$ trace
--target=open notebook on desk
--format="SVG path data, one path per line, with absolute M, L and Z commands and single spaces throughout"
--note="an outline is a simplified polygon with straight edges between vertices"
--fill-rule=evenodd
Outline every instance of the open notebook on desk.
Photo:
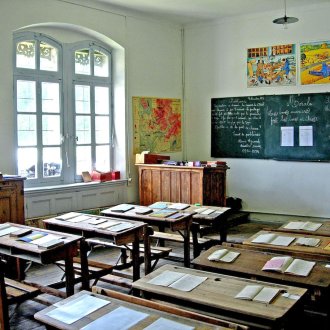
M 247 285 L 234 297 L 238 299 L 239 299 L 255 301 L 256 302 L 267 303 L 271 303 L 280 292 L 280 289 L 272 287 L 268 287 L 261 285 Z
M 295 239 L 295 237 L 287 236 L 283 236 L 272 233 L 268 233 L 266 234 L 261 234 L 255 238 L 251 241 L 252 243 L 267 244 L 281 246 L 289 246 Z
M 295 259 L 290 256 L 276 256 L 267 261 L 261 270 L 268 271 L 273 271 L 283 273 L 300 276 L 308 276 L 312 270 L 316 263 L 311 261 L 308 261 L 300 259 Z

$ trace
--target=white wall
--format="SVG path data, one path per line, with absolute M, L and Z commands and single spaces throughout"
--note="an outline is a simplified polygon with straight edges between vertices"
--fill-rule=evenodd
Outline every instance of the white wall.
M 280 12 L 266 13 L 258 15 L 235 17 L 212 23 L 191 25 L 185 28 L 185 99 L 187 158 L 191 160 L 198 159 L 210 159 L 211 135 L 210 131 L 211 119 L 211 98 L 220 97 L 274 94 L 328 92 L 330 85 L 325 85 L 281 87 L 246 88 L 246 52 L 247 48 L 289 43 L 296 43 L 323 40 L 330 40 L 330 27 L 328 23 L 330 11 L 330 4 L 318 7 L 312 6 L 299 9 L 289 13 L 299 18 L 299 23 L 290 25 L 286 31 L 282 26 L 273 24 L 271 20 L 284 14 Z M 294 162 L 282 162 L 271 160 L 233 159 L 226 159 L 229 166 L 227 185 L 227 195 L 242 198 L 244 210 L 255 212 L 322 217 L 330 217 L 330 163 Z
M 95 35 L 104 42 L 112 40 L 124 49 L 125 54 L 124 60 L 120 62 L 115 71 L 115 79 L 121 80 L 119 86 L 124 85 L 116 91 L 115 108 L 115 121 L 122 126 L 117 131 L 117 137 L 121 142 L 117 161 L 127 158 L 129 162 L 128 167 L 122 169 L 122 179 L 131 178 L 128 183 L 107 185 L 108 189 L 114 191 L 113 197 L 109 198 L 109 203 L 116 202 L 133 202 L 138 200 L 138 192 L 137 171 L 134 165 L 134 159 L 132 151 L 132 143 L 133 139 L 131 102 L 132 96 L 151 96 L 181 98 L 182 84 L 182 61 L 181 28 L 172 24 L 134 17 L 128 13 L 118 12 L 101 4 L 92 6 L 88 0 L 61 1 L 57 0 L 0 0 L 0 36 L 1 46 L 0 69 L 0 98 L 1 102 L 0 113 L 0 172 L 13 174 L 15 170 L 15 137 L 14 126 L 15 118 L 13 110 L 13 73 L 12 69 L 13 61 L 13 46 L 12 39 L 14 31 L 26 27 L 31 31 L 37 25 L 36 29 L 56 38 L 63 38 L 63 42 L 69 42 L 76 38 L 78 31 L 86 36 Z M 56 196 L 43 204 L 42 208 L 34 209 L 38 203 L 38 193 L 44 200 L 43 192 L 34 190 L 26 194 L 26 209 L 29 205 L 28 215 L 32 217 L 61 212 L 61 205 L 74 205 L 78 209 L 85 206 L 82 198 L 73 198 L 77 188 L 75 185 L 71 193 L 66 189 L 67 202 L 56 203 Z M 99 195 L 104 193 L 104 184 L 98 193 L 93 187 L 94 204 L 89 202 L 88 207 L 100 207 Z M 64 35 L 60 29 L 72 28 L 72 33 Z M 121 58 L 121 51 L 119 46 L 115 53 Z M 181 159 L 181 152 L 174 156 Z M 120 69 L 123 73 L 126 67 L 126 76 L 121 74 Z M 127 144 L 122 142 L 127 136 Z M 81 206 L 77 205 L 81 199 Z

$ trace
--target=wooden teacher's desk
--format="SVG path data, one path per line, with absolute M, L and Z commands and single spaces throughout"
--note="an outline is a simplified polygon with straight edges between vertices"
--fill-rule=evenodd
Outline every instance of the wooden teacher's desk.
M 125 212 L 116 212 L 112 211 L 112 208 L 107 208 L 109 209 L 102 210 L 101 214 L 105 216 L 116 218 L 126 219 L 136 221 L 141 221 L 146 223 L 152 226 L 158 227 L 160 231 L 164 231 L 166 227 L 173 231 L 179 232 L 183 238 L 184 250 L 184 265 L 189 268 L 190 265 L 190 228 L 192 221 L 192 214 L 188 213 L 181 217 L 176 219 L 172 219 L 168 217 L 157 217 L 152 215 L 152 213 L 142 215 L 135 213 L 134 208 Z M 140 206 L 137 205 L 136 208 Z
M 323 236 L 307 235 L 291 233 L 282 232 L 274 230 L 270 231 L 262 230 L 242 242 L 246 248 L 256 249 L 262 251 L 278 253 L 283 254 L 287 254 L 304 259 L 316 260 L 326 262 L 330 262 L 330 249 L 324 249 L 330 242 L 330 238 Z M 270 234 L 273 233 L 279 236 L 290 237 L 294 237 L 295 240 L 288 246 L 281 246 L 265 243 L 259 243 L 251 242 L 256 238 L 261 235 Z M 301 237 L 305 237 L 319 239 L 320 241 L 319 245 L 315 247 L 309 246 L 295 245 L 295 241 Z
M 56 329 L 77 330 L 86 327 L 89 329 L 112 329 L 111 324 L 114 324 L 116 329 L 122 329 L 141 330 L 150 326 L 154 329 L 164 329 L 165 328 L 207 330 L 215 329 L 220 330 L 230 329 L 221 325 L 213 319 L 213 324 L 206 323 L 208 318 L 202 315 L 185 312 L 176 308 L 166 308 L 165 306 L 139 298 L 130 296 L 110 290 L 94 290 L 94 286 L 92 291 L 99 291 L 108 295 L 93 293 L 86 291 L 82 291 L 69 298 L 64 300 L 57 304 L 49 307 L 35 314 L 36 319 L 52 329 Z M 100 300 L 106 304 L 98 309 L 78 319 L 70 324 L 61 319 L 60 309 L 66 307 L 66 315 L 70 314 L 70 303 L 72 304 L 79 299 L 88 301 L 90 298 Z M 234 329 L 245 329 L 239 325 Z M 57 315 L 51 314 L 55 312 L 59 313 Z
M 248 278 L 289 285 L 307 288 L 309 290 L 310 300 L 318 305 L 322 305 L 328 309 L 330 305 L 330 268 L 326 268 L 324 263 L 317 262 L 308 276 L 300 276 L 272 271 L 263 271 L 262 269 L 266 262 L 272 258 L 279 256 L 278 254 L 270 253 L 254 250 L 248 250 L 241 248 L 235 248 L 227 246 L 222 246 L 218 245 L 212 247 L 193 260 L 192 263 L 195 268 L 213 272 Z M 208 258 L 211 254 L 220 249 L 226 249 L 231 252 L 236 252 L 240 255 L 232 262 L 210 261 Z
M 303 288 L 282 285 L 246 279 L 186 268 L 169 265 L 165 265 L 137 281 L 132 284 L 134 288 L 141 291 L 144 296 L 185 306 L 188 308 L 198 309 L 204 313 L 211 313 L 212 316 L 216 315 L 221 318 L 234 320 L 245 325 L 251 326 L 255 329 L 282 329 L 283 325 L 292 320 L 293 313 L 297 312 L 301 306 L 301 301 L 307 290 Z M 165 286 L 157 285 L 148 282 L 160 275 L 165 271 L 176 272 L 203 277 L 207 277 L 207 279 L 192 290 L 187 292 Z M 265 286 L 279 289 L 281 293 L 277 295 L 271 303 L 262 303 L 254 301 L 234 298 L 247 285 L 256 285 L 258 284 Z
M 19 241 L 17 237 L 11 237 L 10 234 L 2 236 L 0 236 L 0 254 L 41 264 L 50 264 L 60 260 L 65 260 L 66 286 L 66 291 L 68 296 L 74 294 L 74 278 L 73 259 L 77 254 L 77 243 L 81 240 L 81 236 L 71 235 L 61 232 L 57 232 L 10 223 L 5 223 L 12 227 L 16 227 L 23 230 L 24 229 L 41 232 L 57 236 L 64 242 L 63 244 L 45 249 L 29 242 Z
M 59 220 L 58 217 L 49 219 L 43 220 L 47 228 L 55 230 L 78 234 L 83 236 L 80 246 L 81 269 L 83 284 L 82 282 L 83 289 L 89 289 L 89 276 L 87 255 L 89 248 L 86 239 L 93 238 L 103 238 L 109 240 L 114 244 L 119 246 L 122 245 L 126 245 L 132 243 L 133 280 L 137 280 L 140 276 L 139 244 L 140 240 L 144 239 L 144 234 L 146 225 L 142 222 L 124 220 L 120 222 L 133 224 L 130 228 L 124 229 L 120 231 L 112 231 L 111 228 L 107 229 L 101 229 L 96 227 L 98 226 L 88 223 L 92 219 L 97 219 L 104 218 L 105 222 L 117 221 L 119 219 L 114 219 L 91 215 L 85 215 L 87 219 L 86 221 L 78 222 L 72 222 L 65 220 Z M 149 252 L 145 253 L 149 255 Z

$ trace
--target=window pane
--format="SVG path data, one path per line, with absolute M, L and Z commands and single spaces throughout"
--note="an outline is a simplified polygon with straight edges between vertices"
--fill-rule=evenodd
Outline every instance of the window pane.
M 35 81 L 26 81 L 18 80 L 17 83 L 17 111 L 20 112 L 36 112 L 36 85 Z
M 57 83 L 42 82 L 41 84 L 42 94 L 42 112 L 59 113 L 60 111 L 60 99 L 59 84 Z
M 109 63 L 108 56 L 103 53 L 99 51 L 94 51 L 94 74 L 95 76 L 104 77 L 108 77 L 109 75 Z
M 43 151 L 43 176 L 45 177 L 49 177 L 60 176 L 61 174 L 62 169 L 61 150 L 58 146 L 53 148 L 44 148 Z
M 18 151 L 18 175 L 20 175 L 29 178 L 36 178 L 37 176 L 36 167 L 37 169 L 37 149 L 35 148 L 19 148 Z
M 95 137 L 96 143 L 100 143 L 98 144 L 105 143 L 109 143 L 109 117 L 107 116 L 97 116 L 95 119 Z
M 109 88 L 107 87 L 95 87 L 95 113 L 98 114 L 109 114 Z
M 23 41 L 18 43 L 17 42 L 16 51 L 16 67 L 21 68 L 34 69 L 36 68 L 35 59 L 35 41 Z
M 77 74 L 81 74 L 90 75 L 91 73 L 90 54 L 90 53 L 89 49 L 83 49 L 75 51 L 75 73 Z
M 42 118 L 42 133 L 43 145 L 60 145 L 61 143 L 60 121 L 60 116 L 58 115 L 43 115 Z
M 92 167 L 91 160 L 91 147 L 89 146 L 80 146 L 76 148 L 76 174 L 80 176 L 83 171 L 91 171 Z
M 90 113 L 90 86 L 79 85 L 75 85 L 75 107 L 76 113 Z
M 96 149 L 96 159 L 95 168 L 100 171 L 109 171 L 110 169 L 110 156 L 109 145 L 106 145 L 102 146 L 97 146 Z
M 36 116 L 34 115 L 18 115 L 17 118 L 17 126 L 18 142 L 18 146 L 31 146 L 36 145 L 37 141 L 36 126 Z
M 44 42 L 40 42 L 40 68 L 41 70 L 52 71 L 57 71 L 58 69 L 58 49 Z
M 90 116 L 77 116 L 76 119 L 76 136 L 77 144 L 90 144 L 91 142 L 91 121 Z

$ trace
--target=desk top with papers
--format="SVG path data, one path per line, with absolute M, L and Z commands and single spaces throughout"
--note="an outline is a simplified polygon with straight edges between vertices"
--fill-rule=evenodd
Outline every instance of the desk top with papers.
M 164 265 L 153 272 L 133 283 L 134 288 L 140 290 L 147 297 L 155 298 L 166 301 L 175 301 L 181 305 L 188 306 L 208 313 L 215 314 L 221 317 L 228 313 L 234 316 L 237 321 L 246 325 L 250 322 L 261 324 L 266 324 L 272 328 L 278 322 L 286 321 L 284 319 L 289 316 L 289 312 L 305 294 L 307 290 L 302 288 L 295 287 L 239 278 L 227 275 L 217 274 L 208 272 L 169 265 Z M 234 298 L 248 285 L 258 285 L 269 288 L 276 289 L 276 297 L 269 303 L 261 303 L 256 301 Z M 184 289 L 185 285 L 180 289 L 181 284 L 175 281 L 170 285 L 159 283 L 163 275 L 169 272 L 187 275 L 188 283 L 191 283 L 190 275 L 201 279 L 194 282 L 196 286 L 189 291 Z
M 297 233 L 307 235 L 313 235 L 330 237 L 330 221 L 318 222 L 303 222 L 293 221 L 282 225 L 275 230 L 279 231 Z
M 132 237 L 138 232 L 139 239 L 143 239 L 143 232 L 145 225 L 143 222 L 124 220 L 112 219 L 112 218 L 93 215 L 79 213 L 77 212 L 71 212 L 49 219 L 43 220 L 47 227 L 54 229 L 59 229 L 65 231 L 82 232 L 85 238 L 97 236 L 100 237 L 113 237 L 115 244 L 121 245 L 132 241 Z
M 86 291 L 81 291 L 73 296 L 43 310 L 35 314 L 35 318 L 48 326 L 57 329 L 65 329 L 69 330 L 80 329 L 107 329 L 118 330 L 125 329 L 140 330 L 144 329 L 153 330 L 161 329 L 192 330 L 209 330 L 214 329 L 223 330 L 228 328 L 192 319 L 187 312 L 186 317 L 180 315 L 164 311 L 156 303 L 144 301 L 139 298 L 126 298 L 126 301 Z M 127 295 L 114 293 L 114 296 L 120 298 Z
M 42 229 L 11 223 L 5 223 L 0 225 L 0 253 L 14 257 L 32 261 L 43 264 L 48 264 L 63 258 L 69 247 L 72 251 L 72 254 L 77 254 L 77 243 L 81 238 L 81 236 L 73 235 L 61 232 L 56 232 L 49 230 Z M 15 235 L 19 232 L 18 236 Z
M 238 253 L 239 255 L 233 262 L 225 262 L 209 260 L 209 257 L 221 249 L 224 249 L 224 246 L 213 246 L 192 261 L 192 264 L 199 269 L 225 274 L 250 278 L 256 278 L 260 280 L 268 281 L 303 287 L 313 290 L 330 290 L 330 269 L 325 267 L 326 264 L 317 261 L 307 276 L 302 276 L 274 271 L 268 271 L 262 270 L 266 263 L 273 258 L 284 256 L 278 254 L 234 247 L 225 247 L 228 251 Z
M 162 224 L 170 228 L 174 231 L 187 228 L 187 222 L 189 227 L 192 220 L 191 217 L 191 213 L 187 213 L 184 209 L 171 209 L 168 207 L 168 203 L 163 202 L 159 202 L 159 207 L 144 206 L 129 204 L 122 204 L 102 210 L 101 213 L 103 215 L 116 218 L 136 220 L 145 222 L 151 225 L 155 225 Z M 126 205 L 126 208 L 123 208 L 122 205 Z M 130 209 L 127 205 L 131 205 Z
M 281 253 L 286 253 L 292 256 L 296 256 L 305 259 L 318 260 L 328 262 L 330 261 L 330 247 L 329 249 L 330 238 L 324 236 L 308 235 L 292 233 L 288 233 L 274 230 L 270 231 L 262 230 L 242 242 L 246 247 L 265 251 Z

